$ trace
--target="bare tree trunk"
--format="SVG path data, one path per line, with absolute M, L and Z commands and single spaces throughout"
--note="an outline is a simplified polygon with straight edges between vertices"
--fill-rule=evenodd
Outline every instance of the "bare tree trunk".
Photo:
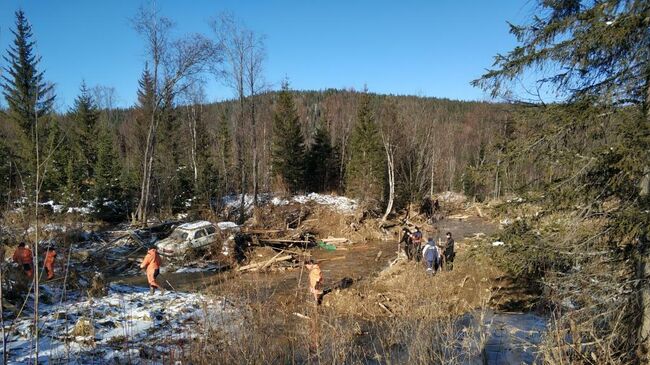
M 245 219 L 245 204 L 246 182 L 246 176 L 244 158 L 244 153 L 243 149 L 244 145 L 243 140 L 243 136 L 241 131 L 243 127 L 244 117 L 244 106 L 243 81 L 238 85 L 242 85 L 239 92 L 240 109 L 238 130 L 236 134 L 236 138 L 238 139 L 238 162 L 240 173 L 240 191 L 241 195 L 240 206 L 239 224 L 243 223 Z M 243 78 L 243 75 L 240 76 Z
M 252 149 L 252 155 L 253 171 L 252 175 L 253 183 L 253 202 L 254 206 L 258 206 L 258 162 L 257 139 L 256 121 L 255 110 L 255 95 L 252 93 L 250 97 L 251 109 L 251 115 Z M 255 86 L 251 85 L 251 89 Z
M 198 187 L 198 175 L 197 152 L 197 121 L 199 117 L 196 109 L 196 105 L 193 103 L 192 105 L 187 107 L 188 115 L 188 127 L 190 132 L 191 142 L 190 151 L 193 170 L 194 184 L 195 188 Z
M 384 141 L 383 140 L 387 159 L 387 163 L 389 183 L 389 197 L 386 209 L 384 214 L 382 218 L 382 223 L 385 222 L 388 216 L 391 212 L 393 207 L 395 191 L 395 184 L 394 163 L 393 159 L 394 153 L 390 144 L 390 141 L 385 136 Z
M 0 267 L 0 323 L 2 339 L 3 357 L 3 365 L 7 365 L 7 353 L 6 338 L 4 324 L 4 318 L 3 314 L 4 310 L 4 299 L 2 286 L 3 282 L 3 269 L 4 268 Z M 4 245 L 2 251 L 3 254 L 1 258 L 4 262 Z
M 430 163 L 431 167 L 430 174 L 430 185 L 429 198 L 433 197 L 434 193 L 434 174 L 435 162 L 434 164 L 435 158 L 433 154 L 432 153 Z
M 151 151 L 152 139 L 155 132 L 154 116 L 155 112 L 152 111 L 152 114 L 148 131 L 143 159 L 143 172 L 141 185 L 140 198 L 138 203 L 138 207 L 136 211 L 136 219 L 138 222 L 146 224 L 146 220 L 148 200 L 148 195 L 149 167 L 149 162 Z
M 646 237 L 641 237 L 640 248 L 640 258 L 637 271 L 641 288 L 640 293 L 640 304 L 642 312 L 641 319 L 641 324 L 638 335 L 642 345 L 643 353 L 647 354 L 650 350 L 650 286 L 648 282 L 648 269 L 650 266 L 650 255 L 648 251 L 648 238 L 646 232 Z M 646 98 L 643 104 L 643 118 L 644 116 L 647 129 L 650 125 L 650 63 L 646 67 Z M 650 168 L 647 164 L 644 167 L 644 175 L 641 180 L 640 191 L 640 196 L 648 196 L 650 188 Z M 650 360 L 646 356 L 645 363 L 650 363 Z
M 243 153 L 239 152 L 239 159 L 240 175 L 241 173 L 240 180 L 240 186 L 241 196 L 240 205 L 240 209 L 239 224 L 243 223 L 245 219 L 245 199 L 246 173 L 244 167 Z M 242 147 L 240 143 L 240 148 Z
M 499 172 L 501 160 L 500 155 L 497 160 L 496 168 L 495 177 L 494 194 L 493 192 L 494 199 L 498 199 L 500 195 L 499 180 Z
M 38 111 L 35 104 L 35 138 L 36 170 L 35 193 L 35 239 L 32 270 L 34 285 L 34 326 L 35 352 L 35 357 L 34 364 L 38 365 L 39 347 L 39 281 L 38 258 L 39 228 L 39 209 L 40 177 L 40 157 L 39 144 L 38 121 Z M 36 100 L 38 100 L 38 95 L 36 95 Z

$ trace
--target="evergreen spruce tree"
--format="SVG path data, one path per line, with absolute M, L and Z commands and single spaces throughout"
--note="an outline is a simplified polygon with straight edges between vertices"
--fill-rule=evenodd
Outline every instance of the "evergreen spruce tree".
M 61 186 L 64 188 L 62 194 L 62 202 L 67 206 L 77 206 L 80 202 L 79 181 L 79 170 L 75 168 L 75 158 L 67 158 L 67 163 L 63 172 L 63 176 L 65 177 L 65 184 Z
M 304 138 L 302 134 L 298 115 L 287 82 L 285 82 L 278 97 L 278 103 L 274 112 L 273 117 L 272 168 L 275 175 L 281 178 L 287 188 L 292 192 L 296 192 L 304 187 L 304 159 L 305 155 Z
M 22 10 L 15 12 L 16 18 L 15 29 L 11 31 L 15 38 L 12 46 L 10 46 L 4 59 L 9 65 L 5 69 L 5 73 L 2 77 L 3 81 L 3 94 L 7 102 L 8 108 L 7 114 L 10 119 L 19 125 L 27 137 L 33 142 L 35 135 L 34 124 L 37 117 L 43 117 L 52 111 L 54 99 L 53 86 L 45 83 L 42 71 L 37 71 L 40 60 L 34 53 L 35 42 L 31 40 L 33 34 L 30 26 Z M 27 152 L 32 153 L 31 149 Z
M 84 181 L 89 182 L 94 178 L 93 173 L 93 169 L 97 159 L 96 143 L 97 135 L 96 125 L 99 118 L 99 112 L 93 99 L 85 83 L 83 81 L 80 89 L 80 93 L 76 98 L 72 112 L 72 117 L 76 130 L 75 136 L 69 139 L 69 143 L 77 144 L 82 158 L 81 160 L 77 162 L 82 171 L 82 176 Z
M 306 185 L 309 190 L 315 192 L 323 192 L 333 187 L 335 177 L 338 170 L 335 164 L 334 151 L 331 144 L 330 135 L 324 122 L 325 121 L 321 121 L 315 131 L 313 138 L 314 140 L 307 153 L 305 160 L 306 167 L 305 168 L 306 173 L 305 180 Z
M 119 167 L 117 154 L 113 142 L 113 137 L 109 127 L 104 123 L 100 123 L 97 128 L 96 159 L 93 169 L 95 173 L 95 182 L 93 190 L 94 199 L 95 215 L 101 219 L 112 220 L 121 216 L 123 206 L 121 192 L 120 177 L 121 173 Z
M 44 128 L 36 129 L 37 118 L 41 126 L 45 124 L 45 116 L 49 116 L 52 110 L 54 99 L 53 86 L 48 84 L 44 81 L 43 72 L 38 70 L 40 59 L 34 53 L 35 43 L 32 39 L 31 27 L 23 12 L 20 10 L 15 13 L 16 18 L 15 27 L 12 31 L 14 38 L 13 44 L 7 49 L 7 55 L 3 57 L 7 65 L 2 76 L 2 84 L 3 94 L 7 103 L 6 122 L 17 125 L 18 134 L 12 143 L 15 151 L 12 151 L 14 166 L 18 167 L 15 174 L 18 178 L 13 180 L 22 188 L 24 193 L 30 194 L 34 191 L 36 170 L 35 146 L 37 133 L 39 133 L 38 143 L 42 146 L 47 139 Z M 39 146 L 40 152 L 44 150 Z
M 346 192 L 352 197 L 359 199 L 366 204 L 368 208 L 375 210 L 380 209 L 383 198 L 386 176 L 386 165 L 380 133 L 371 108 L 371 96 L 367 93 L 362 93 L 357 116 L 357 122 L 350 137 L 349 150 L 350 159 L 346 168 Z
M 573 234 L 581 228 L 571 227 L 572 233 L 558 240 L 556 234 L 536 239 L 550 246 L 537 252 L 526 236 L 538 227 L 521 224 L 524 229 L 511 236 L 509 248 L 515 252 L 513 266 L 525 264 L 532 280 L 542 282 L 545 293 L 555 293 L 549 303 L 579 303 L 573 308 L 554 304 L 570 322 L 560 320 L 548 331 L 566 331 L 574 338 L 580 338 L 580 346 L 564 347 L 565 340 L 549 344 L 554 349 L 562 349 L 555 356 L 580 361 L 591 358 L 596 362 L 625 363 L 648 363 L 650 359 L 650 232 L 650 165 L 650 20 L 648 0 L 576 1 L 539 1 L 534 16 L 527 25 L 511 25 L 511 32 L 520 44 L 506 54 L 495 56 L 494 68 L 473 83 L 496 95 L 510 94 L 513 88 L 518 89 L 527 72 L 540 77 L 536 86 L 565 99 L 552 105 L 536 105 L 525 122 L 539 127 L 528 127 L 530 135 L 520 153 L 512 153 L 513 163 L 532 155 L 548 159 L 536 169 L 549 168 L 549 183 L 543 188 L 544 216 L 582 217 L 586 220 L 598 217 L 604 221 L 588 228 L 590 239 L 574 241 Z M 589 131 L 605 125 L 606 132 L 580 136 L 581 131 Z M 607 273 L 597 281 L 594 273 Z M 597 349 L 586 343 L 604 344 Z M 604 256 L 587 253 L 604 252 Z M 556 254 L 548 260 L 549 253 Z

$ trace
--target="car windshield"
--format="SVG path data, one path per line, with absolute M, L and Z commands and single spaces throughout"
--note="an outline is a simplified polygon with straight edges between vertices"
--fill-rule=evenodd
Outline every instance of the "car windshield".
M 188 233 L 183 231 L 177 230 L 175 230 L 170 236 L 171 239 L 174 240 L 183 241 L 187 239 Z

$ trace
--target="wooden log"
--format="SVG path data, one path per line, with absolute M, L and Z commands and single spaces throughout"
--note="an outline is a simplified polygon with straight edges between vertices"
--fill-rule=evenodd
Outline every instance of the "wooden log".
M 381 251 L 379 251 L 375 259 L 375 263 L 376 262 L 381 258 L 383 252 Z
M 292 255 L 277 256 L 277 255 L 273 258 L 265 262 L 250 264 L 239 268 L 238 271 L 253 271 L 258 270 L 263 267 L 265 267 L 276 262 L 284 261 L 292 259 Z
M 394 314 L 387 306 L 380 302 L 378 302 L 376 303 L 380 306 L 379 307 L 386 311 L 389 315 L 389 317 L 393 317 L 394 315 Z
M 324 242 L 325 243 L 345 243 L 349 241 L 347 238 L 325 238 L 320 240 Z
M 270 265 L 273 261 L 274 260 L 284 252 L 282 251 L 280 251 L 269 260 L 260 267 L 260 270 L 263 270 Z
M 246 229 L 241 231 L 244 233 L 251 234 L 276 234 L 285 232 L 285 230 L 281 229 Z
M 457 214 L 456 215 L 452 215 L 447 217 L 449 219 L 457 219 L 461 220 L 468 219 L 469 217 L 469 215 L 465 215 Z
M 317 260 L 318 263 L 328 261 L 335 261 L 342 260 L 346 258 L 346 256 L 338 256 L 340 257 L 329 258 Z
M 310 320 L 310 317 L 307 316 L 300 313 L 294 312 L 292 314 L 298 317 L 303 319 Z
M 284 243 L 291 244 L 295 243 L 306 244 L 310 243 L 310 241 L 302 240 L 281 239 L 280 239 L 259 239 L 260 242 L 271 243 Z

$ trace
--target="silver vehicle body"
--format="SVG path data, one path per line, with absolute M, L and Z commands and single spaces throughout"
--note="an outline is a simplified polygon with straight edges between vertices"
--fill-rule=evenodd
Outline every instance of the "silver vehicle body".
M 237 225 L 223 224 L 228 222 L 217 223 L 217 226 L 207 221 L 195 221 L 197 222 L 185 223 L 180 225 L 174 229 L 170 236 L 156 243 L 160 253 L 166 256 L 183 256 L 192 250 L 204 248 L 228 238 L 231 236 L 230 231 L 238 231 L 239 227 Z

